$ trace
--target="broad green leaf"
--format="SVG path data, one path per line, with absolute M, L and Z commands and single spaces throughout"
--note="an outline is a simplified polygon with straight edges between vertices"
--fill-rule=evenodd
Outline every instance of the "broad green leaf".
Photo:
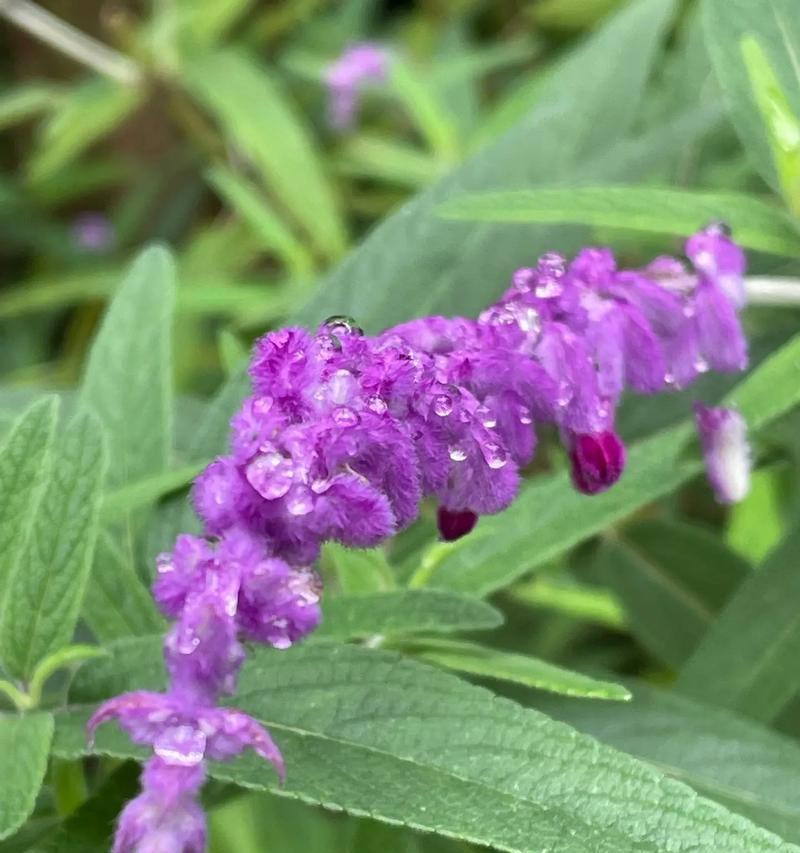
M 98 530 L 100 503 L 107 462 L 107 456 L 103 432 L 96 418 L 90 414 L 80 414 L 58 436 L 52 454 L 53 460 L 45 480 L 44 493 L 37 509 L 33 530 L 23 557 L 9 581 L 4 617 L 0 631 L 0 657 L 10 673 L 25 681 L 30 678 L 38 663 L 70 642 L 80 611 L 93 557 Z
M 125 637 L 151 634 L 163 630 L 164 621 L 157 611 L 152 598 L 130 561 L 108 533 L 100 533 L 90 580 L 86 588 L 82 617 L 98 640 L 104 644 Z
M 345 245 L 344 228 L 309 132 L 268 72 L 245 54 L 230 49 L 203 55 L 184 69 L 184 82 L 197 99 L 216 117 L 226 135 L 253 161 L 266 185 L 309 234 L 318 248 L 332 258 L 340 255 Z
M 688 452 L 687 446 L 694 432 L 693 424 L 685 422 L 637 443 L 631 447 L 623 477 L 613 488 L 602 494 L 589 497 L 576 492 L 566 472 L 538 478 L 522 490 L 517 500 L 500 515 L 483 518 L 473 532 L 455 543 L 442 558 L 431 577 L 432 585 L 483 596 L 506 585 L 629 515 L 639 508 L 675 490 L 701 471 L 703 466 L 697 454 Z M 736 405 L 745 417 L 751 430 L 756 431 L 800 402 L 800 336 L 795 336 L 744 379 L 726 399 L 727 404 Z
M 715 220 L 724 220 L 730 225 L 739 243 L 745 247 L 800 258 L 800 234 L 788 216 L 776 206 L 748 195 L 632 186 L 597 186 L 593 187 L 547 188 L 468 196 L 453 199 L 438 210 L 446 219 L 499 222 L 564 223 L 624 228 L 640 231 L 687 235 Z
M 550 609 L 580 621 L 593 623 L 616 630 L 626 627 L 625 613 L 618 599 L 606 589 L 586 585 L 560 578 L 551 578 L 545 575 L 528 582 L 524 582 L 515 586 L 509 590 L 509 595 L 517 602 L 539 608 Z
M 40 713 L 21 715 L 6 713 L 0 714 L 0 750 L 7 772 L 0 787 L 0 840 L 9 837 L 24 823 L 33 810 L 37 795 L 44 779 L 53 732 L 53 718 L 50 713 Z
M 74 87 L 64 95 L 58 107 L 45 122 L 35 151 L 29 161 L 29 170 L 32 178 L 36 181 L 48 178 L 67 165 L 89 146 L 121 123 L 140 103 L 142 92 L 133 87 L 128 87 L 101 77 L 96 77 Z
M 574 697 L 593 698 L 621 701 L 630 700 L 630 692 L 624 687 L 612 682 L 599 680 L 528 655 L 509 652 L 468 642 L 426 639 L 412 642 L 409 647 L 417 658 L 446 668 L 476 676 L 515 683 L 545 691 Z
M 549 848 L 564 853 L 753 853 L 787 853 L 797 849 L 641 763 L 530 710 L 419 663 L 392 654 L 350 646 L 316 645 L 283 651 L 259 650 L 243 669 L 235 704 L 267 725 L 286 758 L 289 775 L 281 794 L 518 853 L 538 853 Z M 66 757 L 86 753 L 83 726 L 89 709 L 82 711 L 74 703 L 97 701 L 128 686 L 157 689 L 163 678 L 154 667 L 155 644 L 127 643 L 113 659 L 89 663 L 76 675 L 71 697 L 74 709 L 59 715 L 54 753 Z M 212 776 L 254 788 L 276 790 L 277 783 L 272 768 L 250 756 L 231 764 L 211 767 Z M 125 737 L 111 725 L 99 731 L 96 750 L 102 754 L 130 755 L 135 752 Z
M 372 231 L 363 243 L 323 281 L 313 300 L 298 314 L 301 320 L 313 326 L 331 314 L 349 314 L 370 331 L 410 317 L 434 313 L 476 314 L 501 289 L 513 268 L 530 262 L 541 251 L 552 248 L 552 231 L 447 222 L 439 219 L 435 210 L 448 199 L 471 192 L 528 187 L 560 180 L 569 181 L 584 170 L 586 161 L 600 160 L 628 133 L 634 122 L 647 79 L 673 9 L 671 0 L 636 0 L 560 64 L 532 112 L 512 130 L 405 205 Z M 627 170 L 634 168 L 629 157 L 618 165 Z M 566 251 L 568 241 L 559 240 L 559 248 Z
M 40 82 L 33 82 L 15 86 L 7 91 L 0 95 L 0 129 L 14 125 L 55 106 L 58 102 L 62 95 L 62 90 L 48 84 Z
M 323 598 L 323 620 L 314 637 L 333 637 L 344 640 L 370 637 L 376 635 L 400 635 L 414 633 L 448 633 L 496 628 L 504 621 L 499 611 L 482 601 L 448 592 L 435 590 L 398 590 L 388 592 Z
M 335 542 L 328 542 L 323 547 L 323 559 L 329 562 L 334 572 L 340 588 L 347 595 L 357 595 L 388 590 L 397 586 L 393 571 L 383 550 L 379 548 L 371 549 L 352 549 Z
M 127 484 L 115 490 L 106 493 L 102 505 L 102 517 L 104 522 L 114 521 L 132 512 L 155 502 L 172 492 L 184 489 L 200 472 L 205 467 L 203 463 L 193 463 L 188 465 L 158 473 Z
M 703 0 L 702 5 L 706 43 L 719 81 L 723 89 L 731 117 L 739 134 L 761 175 L 777 190 L 781 189 L 772 154 L 767 127 L 763 121 L 742 54 L 742 41 L 746 38 L 755 39 L 761 47 L 793 114 L 800 115 L 800 21 L 795 0 Z
M 59 400 L 51 396 L 33 403 L 15 422 L 0 449 L 0 566 L 0 618 L 5 608 L 8 588 L 24 552 L 36 518 L 36 510 L 45 485 L 45 473 L 48 469 L 52 444 L 54 440 Z
M 795 605 L 800 589 L 800 573 L 797 560 L 800 546 L 800 529 L 795 529 L 738 590 L 680 673 L 675 689 L 695 698 L 725 707 L 764 721 L 772 720 L 800 687 L 800 675 L 796 674 L 795 663 L 800 652 L 800 612 Z
M 623 605 L 631 631 L 644 647 L 660 660 L 673 667 L 680 667 L 695 649 L 730 596 L 750 576 L 750 566 L 716 537 L 700 528 L 684 524 L 653 521 L 645 521 L 626 527 L 612 535 L 601 547 L 591 568 L 616 594 Z
M 313 261 L 308 252 L 258 190 L 245 178 L 222 166 L 216 166 L 207 173 L 207 177 L 212 186 L 252 230 L 266 250 L 274 253 L 284 261 L 295 276 L 308 276 L 313 268 Z
M 171 370 L 171 328 L 175 294 L 174 265 L 170 255 L 163 248 L 150 248 L 141 254 L 130 269 L 108 308 L 90 352 L 81 390 L 81 403 L 98 414 L 110 438 L 110 455 L 109 486 L 118 487 L 167 470 L 173 441 L 173 392 Z
M 800 215 L 800 118 L 794 114 L 766 57 L 757 40 L 748 36 L 742 43 L 742 51 L 752 87 L 764 122 L 778 177 L 787 205 L 796 215 Z M 798 30 L 798 60 L 800 63 L 800 30 Z M 800 64 L 797 72 L 800 76 Z
M 702 795 L 714 799 L 796 844 L 800 842 L 800 797 L 796 783 L 800 767 L 800 749 L 796 741 L 740 716 L 639 682 L 628 682 L 634 699 L 624 706 L 595 702 L 577 702 L 542 695 L 535 697 L 535 706 L 549 715 L 655 766 L 670 775 L 689 784 Z

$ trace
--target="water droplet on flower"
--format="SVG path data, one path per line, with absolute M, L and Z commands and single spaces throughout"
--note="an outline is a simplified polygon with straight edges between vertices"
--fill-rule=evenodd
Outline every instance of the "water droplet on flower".
M 266 395 L 257 397 L 254 399 L 252 407 L 253 413 L 259 415 L 266 415 L 272 408 L 274 401 L 272 397 Z
M 481 444 L 481 449 L 484 459 L 489 467 L 496 470 L 504 467 L 508 461 L 508 455 L 504 448 L 497 444 L 492 442 L 488 442 Z
M 157 570 L 159 574 L 164 574 L 172 572 L 176 569 L 171 554 L 162 554 L 157 559 Z
M 326 319 L 322 325 L 327 331 L 335 335 L 346 334 L 357 336 L 363 335 L 363 330 L 359 327 L 354 319 L 345 315 L 333 315 Z
M 447 417 L 453 412 L 453 400 L 448 394 L 439 394 L 434 397 L 433 404 L 433 408 L 436 415 L 440 417 Z
M 533 421 L 532 416 L 530 411 L 527 407 L 520 405 L 518 412 L 519 422 L 524 425 L 530 425 Z
M 667 372 L 664 376 L 664 381 L 667 385 L 671 385 L 675 384 L 675 377 L 673 373 Z
M 360 416 L 354 410 L 344 406 L 338 406 L 331 414 L 331 418 L 337 426 L 344 427 L 351 427 L 357 425 L 360 421 Z
M 206 747 L 206 737 L 204 733 L 193 726 L 173 726 L 159 733 L 153 744 L 155 754 L 168 764 L 180 766 L 195 766 L 203 760 Z
M 314 509 L 314 501 L 311 492 L 304 487 L 297 487 L 290 492 L 287 498 L 286 505 L 288 511 L 291 515 L 298 516 L 303 516 L 308 514 Z
M 376 414 L 384 414 L 387 410 L 388 406 L 384 399 L 376 394 L 368 398 L 367 405 L 368 409 Z
M 710 222 L 704 230 L 708 233 L 715 233 L 722 234 L 726 236 L 731 236 L 732 232 L 731 226 L 726 222 L 722 220 L 715 220 Z
M 293 463 L 276 450 L 270 450 L 254 458 L 245 469 L 245 476 L 252 487 L 267 500 L 274 500 L 282 497 L 287 493 L 293 482 Z
M 694 367 L 697 372 L 702 374 L 708 372 L 709 368 L 708 362 L 702 357 L 698 357 L 694 363 Z
M 331 485 L 331 481 L 327 479 L 323 478 L 319 478 L 312 481 L 311 486 L 311 490 L 316 494 L 321 494 L 325 492 L 329 489 Z
M 317 340 L 320 355 L 323 359 L 328 360 L 332 358 L 342 350 L 342 344 L 338 337 L 332 334 L 325 334 L 319 336 Z
M 512 286 L 517 290 L 521 292 L 526 292 L 530 290 L 535 277 L 535 271 L 531 268 L 525 267 L 516 270 L 512 276 Z
M 448 448 L 450 459 L 456 462 L 461 462 L 467 459 L 467 454 L 463 447 L 459 445 L 455 444 Z
M 350 371 L 343 369 L 339 369 L 333 373 L 327 384 L 329 398 L 332 403 L 339 404 L 345 404 L 351 401 L 358 389 L 356 379 Z
M 695 306 L 691 303 L 687 303 L 683 308 L 683 315 L 687 318 L 692 318 L 695 314 Z

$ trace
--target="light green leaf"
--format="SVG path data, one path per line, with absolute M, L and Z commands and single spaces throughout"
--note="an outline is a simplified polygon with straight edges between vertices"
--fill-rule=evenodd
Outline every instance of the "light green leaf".
M 369 637 L 375 635 L 398 635 L 414 633 L 448 633 L 496 628 L 504 620 L 499 611 L 482 601 L 448 592 L 433 590 L 398 590 L 388 592 L 323 598 L 323 620 L 314 637 L 333 637 L 344 640 Z
M 216 166 L 207 172 L 207 178 L 213 187 L 250 228 L 259 239 L 264 249 L 277 255 L 296 276 L 308 276 L 313 269 L 313 260 L 305 248 L 255 186 L 245 178 L 222 166 Z
M 645 521 L 627 527 L 611 536 L 601 547 L 591 569 L 621 600 L 632 632 L 645 648 L 668 665 L 678 668 L 691 655 L 732 593 L 751 574 L 748 563 L 726 547 L 720 539 L 697 527 L 676 523 Z
M 366 593 L 385 591 L 396 587 L 396 578 L 383 550 L 379 548 L 371 549 L 352 549 L 335 542 L 328 542 L 323 547 L 324 559 L 331 563 L 341 590 L 348 595 L 358 595 Z
M 125 637 L 147 635 L 164 630 L 164 621 L 157 611 L 153 599 L 136 573 L 134 567 L 108 533 L 100 533 L 90 581 L 87 585 L 82 616 L 99 642 L 106 643 Z
M 47 680 L 57 671 L 73 664 L 80 663 L 93 658 L 102 657 L 108 654 L 107 650 L 99 646 L 76 644 L 62 647 L 39 662 L 34 671 L 30 680 L 29 695 L 32 702 L 32 707 L 38 707 L 44 686 Z
M 21 560 L 36 519 L 36 510 L 45 485 L 45 474 L 48 469 L 51 450 L 54 439 L 59 403 L 58 398 L 50 396 L 33 403 L 14 423 L 0 450 L 0 571 L 0 618 L 5 608 L 9 585 Z
M 717 77 L 723 89 L 731 117 L 739 134 L 761 175 L 777 192 L 781 189 L 772 154 L 767 127 L 763 121 L 741 52 L 743 38 L 755 38 L 763 50 L 794 115 L 800 115 L 800 24 L 795 0 L 703 0 L 702 8 L 706 42 Z
M 118 126 L 140 104 L 142 93 L 138 89 L 121 85 L 106 78 L 96 77 L 74 87 L 65 94 L 58 107 L 44 124 L 36 149 L 29 162 L 30 175 L 36 181 L 49 178 L 57 171 L 68 165 L 73 159 L 98 139 Z
M 412 642 L 409 647 L 417 658 L 446 668 L 476 676 L 510 682 L 568 696 L 623 701 L 630 699 L 630 692 L 623 686 L 607 681 L 598 680 L 547 662 L 538 658 L 466 642 L 424 639 Z
M 267 725 L 283 753 L 290 773 L 282 794 L 386 821 L 395 822 L 516 853 L 538 853 L 549 848 L 564 853 L 747 853 L 788 853 L 797 849 L 643 764 L 547 718 L 434 669 L 392 654 L 350 646 L 318 644 L 284 651 L 258 650 L 242 671 L 236 705 Z M 157 689 L 163 677 L 154 668 L 156 644 L 125 643 L 114 658 L 87 664 L 75 677 L 71 698 L 74 710 L 59 715 L 55 754 L 73 757 L 86 751 L 83 727 L 87 715 L 73 703 L 96 702 L 129 686 Z M 273 769 L 251 755 L 235 763 L 211 767 L 212 776 L 254 788 L 278 789 Z M 99 731 L 96 750 L 102 754 L 131 755 L 134 751 L 125 737 L 111 725 Z
M 23 121 L 48 109 L 57 104 L 62 94 L 62 90 L 48 84 L 39 82 L 33 82 L 15 86 L 7 91 L 0 95 L 0 130 Z
M 686 422 L 637 443 L 630 449 L 624 475 L 614 488 L 595 496 L 585 496 L 575 490 L 566 473 L 538 478 L 523 490 L 517 500 L 500 515 L 483 518 L 471 534 L 454 543 L 435 568 L 430 582 L 434 585 L 477 595 L 485 595 L 506 585 L 629 515 L 639 508 L 675 490 L 703 469 L 698 455 L 688 453 L 687 446 L 694 432 L 693 424 Z M 745 417 L 751 430 L 755 431 L 800 403 L 800 336 L 795 336 L 743 380 L 726 399 L 727 404 L 736 405 Z
M 549 715 L 655 766 L 670 775 L 689 784 L 701 794 L 717 801 L 796 844 L 800 842 L 800 796 L 796 782 L 800 768 L 800 748 L 795 740 L 735 714 L 638 682 L 628 682 L 634 699 L 623 707 L 599 702 L 577 702 L 542 695 L 534 697 L 536 707 Z
M 0 787 L 0 840 L 9 837 L 24 823 L 33 810 L 37 795 L 44 779 L 53 731 L 53 716 L 48 713 L 35 713 L 26 715 L 0 714 L 0 753 L 3 757 L 4 765 L 8 770 Z
M 335 163 L 337 170 L 344 174 L 384 181 L 402 186 L 416 189 L 429 185 L 442 173 L 443 167 L 441 163 L 425 152 L 397 140 L 364 134 L 359 134 L 344 142 Z
M 800 585 L 797 557 L 800 546 L 800 530 L 795 529 L 738 590 L 679 675 L 675 688 L 692 697 L 725 707 L 764 721 L 772 720 L 797 691 L 800 683 L 796 662 L 800 652 L 800 610 L 796 606 Z
M 745 247 L 800 258 L 800 233 L 787 215 L 776 206 L 751 196 L 734 193 L 713 193 L 683 189 L 625 186 L 594 186 L 512 191 L 455 198 L 438 210 L 447 219 L 500 222 L 553 223 L 571 223 L 594 226 L 626 228 L 639 231 L 687 235 L 715 220 L 723 220 L 730 225 L 739 243 Z
M 95 417 L 84 413 L 76 417 L 60 434 L 54 446 L 53 459 L 45 484 L 44 494 L 37 508 L 33 530 L 23 557 L 9 581 L 5 611 L 0 633 L 0 657 L 10 673 L 25 681 L 30 678 L 38 663 L 70 642 L 80 611 L 93 557 L 98 528 L 100 501 L 107 460 L 103 433 Z
M 268 188 L 304 228 L 320 250 L 332 258 L 340 255 L 345 245 L 344 229 L 332 194 L 310 135 L 276 83 L 263 67 L 244 54 L 230 49 L 204 55 L 184 69 L 184 81 L 193 94 L 216 117 L 225 133 L 252 161 Z
M 728 517 L 728 524 L 725 538 L 729 546 L 748 560 L 754 563 L 761 562 L 778 543 L 786 531 L 781 495 L 782 482 L 786 475 L 785 466 L 768 466 L 753 471 L 750 491 L 743 501 L 731 507 Z
M 578 171 L 588 181 L 586 162 L 599 162 L 623 139 L 633 125 L 651 68 L 674 8 L 671 0 L 636 0 L 565 60 L 553 74 L 535 109 L 507 134 L 409 202 L 372 231 L 365 241 L 323 281 L 313 300 L 299 314 L 300 320 L 313 326 L 329 315 L 344 313 L 355 317 L 370 331 L 411 317 L 434 313 L 474 314 L 504 288 L 509 272 L 552 247 L 553 231 L 447 222 L 439 219 L 435 210 L 448 199 L 471 192 L 528 187 L 560 180 L 571 181 Z M 619 168 L 632 169 L 634 160 L 627 156 Z M 567 250 L 570 242 L 559 237 L 559 248 Z M 602 163 L 603 177 L 609 167 Z
M 99 416 L 109 435 L 112 465 L 109 472 L 109 485 L 118 487 L 167 470 L 173 441 L 173 404 L 171 330 L 175 295 L 174 264 L 168 252 L 161 248 L 151 248 L 143 252 L 134 263 L 106 311 L 102 324 L 90 352 L 81 390 L 81 402 Z
M 742 41 L 742 51 L 752 87 L 764 122 L 778 177 L 787 205 L 796 215 L 800 215 L 800 118 L 794 114 L 782 89 L 758 41 L 750 36 Z M 797 50 L 800 63 L 800 29 L 798 30 Z M 800 84 L 800 64 L 797 70 Z
M 227 377 L 237 373 L 246 367 L 248 360 L 249 350 L 236 334 L 229 329 L 222 329 L 217 336 L 217 342 L 220 355 L 220 360 Z
M 102 516 L 104 523 L 117 520 L 132 512 L 155 502 L 172 492 L 180 490 L 187 486 L 206 466 L 202 463 L 193 463 L 188 465 L 158 473 L 128 484 L 106 494 L 102 504 Z
M 531 581 L 518 584 L 508 591 L 514 601 L 537 608 L 549 609 L 577 620 L 596 624 L 615 630 L 619 630 L 626 627 L 625 614 L 618 599 L 608 590 L 575 582 L 557 577 L 553 578 L 544 575 Z

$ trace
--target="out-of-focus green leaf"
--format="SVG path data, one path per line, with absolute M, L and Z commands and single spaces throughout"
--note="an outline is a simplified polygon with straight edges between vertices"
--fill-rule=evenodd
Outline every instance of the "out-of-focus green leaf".
M 0 715 L 0 752 L 3 756 L 4 765 L 9 770 L 0 786 L 0 839 L 6 838 L 15 832 L 26 820 L 33 810 L 36 798 L 44 778 L 53 731 L 53 718 L 51 714 L 40 712 L 32 714 L 20 715 L 4 713 Z
M 248 349 L 234 332 L 229 329 L 222 329 L 219 334 L 217 340 L 221 364 L 227 376 L 233 375 L 244 369 L 247 363 L 249 353 Z
M 427 76 L 437 88 L 446 89 L 452 84 L 480 77 L 532 59 L 538 54 L 540 46 L 526 37 L 494 43 L 490 43 L 481 48 L 465 49 L 455 54 L 448 54 L 437 61 Z
M 576 492 L 566 473 L 539 478 L 524 489 L 515 503 L 501 514 L 484 518 L 471 534 L 452 544 L 432 572 L 431 585 L 483 596 L 506 585 L 629 515 L 639 508 L 675 490 L 703 469 L 699 456 L 687 451 L 694 432 L 693 424 L 685 422 L 635 444 L 629 452 L 625 474 L 612 490 L 589 497 Z M 800 402 L 800 337 L 796 336 L 746 377 L 726 399 L 726 404 L 737 405 L 754 432 Z
M 209 47 L 219 42 L 229 28 L 253 6 L 253 0 L 178 0 L 178 15 L 180 36 L 193 51 Z
M 333 541 L 324 544 L 323 557 L 330 562 L 341 590 L 348 595 L 360 595 L 366 593 L 385 591 L 396 587 L 396 581 L 383 549 L 351 549 Z
M 106 494 L 102 504 L 102 517 L 104 522 L 114 521 L 134 511 L 151 504 L 170 493 L 181 489 L 188 485 L 204 467 L 204 463 L 193 463 L 182 467 L 161 472 L 127 484 Z
M 134 87 L 123 86 L 106 78 L 96 77 L 72 88 L 64 94 L 57 108 L 45 122 L 36 148 L 28 164 L 31 177 L 35 181 L 47 178 L 60 169 L 66 166 L 79 154 L 101 137 L 110 132 L 129 116 L 140 103 L 142 93 Z
M 313 268 L 313 261 L 303 245 L 294 235 L 255 187 L 248 181 L 231 170 L 217 165 L 208 172 L 208 179 L 229 205 L 248 225 L 259 238 L 264 248 L 269 252 L 273 252 L 284 261 L 292 272 L 299 276 L 308 276 Z
M 542 0 L 531 7 L 531 13 L 537 24 L 545 28 L 569 30 L 579 30 L 591 27 L 610 12 L 622 4 L 623 0 Z
M 548 188 L 469 196 L 454 199 L 440 208 L 440 214 L 447 219 L 498 222 L 568 222 L 585 225 L 625 228 L 640 231 L 687 235 L 713 221 L 722 219 L 730 225 L 739 243 L 745 247 L 800 258 L 800 233 L 786 214 L 777 207 L 754 197 L 731 193 L 714 193 L 646 187 L 599 186 L 595 187 Z
M 795 0 L 703 0 L 702 6 L 706 41 L 716 74 L 724 91 L 732 120 L 761 176 L 779 192 L 781 188 L 772 153 L 768 127 L 764 123 L 742 54 L 742 41 L 746 38 L 756 39 L 765 54 L 765 59 L 776 75 L 777 82 L 786 99 L 786 106 L 794 116 L 800 116 L 800 21 Z
M 792 111 L 787 99 L 758 41 L 750 36 L 742 41 L 742 51 L 752 87 L 765 125 L 779 181 L 787 204 L 795 214 L 800 215 L 800 118 Z M 800 29 L 797 40 L 798 58 L 797 73 L 800 84 Z
M 23 556 L 7 583 L 6 600 L 0 632 L 0 656 L 7 670 L 20 680 L 28 681 L 38 663 L 70 642 L 80 611 L 93 557 L 98 530 L 100 501 L 107 463 L 105 440 L 100 424 L 93 415 L 85 413 L 76 417 L 59 435 L 54 445 L 51 464 L 45 477 L 44 492 L 36 510 L 34 525 Z
M 800 545 L 800 530 L 795 529 L 738 590 L 680 673 L 675 688 L 692 697 L 734 710 L 763 721 L 771 721 L 798 690 L 800 679 L 795 663 L 800 653 L 800 610 L 795 606 L 800 592 L 800 573 L 797 562 Z
M 364 134 L 360 134 L 345 142 L 335 162 L 336 167 L 341 173 L 384 181 L 416 189 L 429 185 L 441 174 L 443 167 L 437 160 L 424 152 L 396 140 Z
M 730 547 L 754 564 L 761 562 L 778 543 L 785 532 L 785 524 L 781 513 L 780 491 L 785 473 L 781 466 L 773 466 L 753 471 L 750 491 L 743 501 L 733 506 L 729 511 L 726 541 Z
M 628 682 L 634 698 L 623 707 L 599 702 L 577 702 L 542 695 L 534 697 L 535 706 L 549 715 L 653 765 L 693 787 L 701 794 L 717 801 L 796 844 L 800 842 L 800 797 L 794 781 L 800 771 L 800 750 L 796 741 L 740 716 L 639 682 Z
M 578 165 L 605 155 L 631 130 L 647 79 L 674 7 L 670 0 L 636 0 L 563 62 L 552 76 L 535 109 L 510 132 L 412 200 L 374 229 L 364 242 L 321 285 L 313 300 L 300 312 L 299 319 L 312 325 L 337 312 L 354 316 L 370 331 L 410 317 L 434 313 L 474 314 L 503 289 L 511 271 L 535 258 L 539 250 L 552 249 L 552 230 L 448 222 L 439 219 L 435 210 L 448 199 L 470 192 L 529 187 L 561 180 L 573 180 Z M 627 157 L 620 167 L 632 169 L 632 161 Z M 568 250 L 569 240 L 559 240 L 561 250 Z
M 378 593 L 342 596 L 323 600 L 323 621 L 314 636 L 339 638 L 343 640 L 369 637 L 375 635 L 400 635 L 414 633 L 448 633 L 496 628 L 503 622 L 500 612 L 480 600 L 444 591 L 432 590 L 398 590 Z
M 251 159 L 269 189 L 310 235 L 319 249 L 330 257 L 340 256 L 345 244 L 344 228 L 331 190 L 309 133 L 266 70 L 244 54 L 229 49 L 200 57 L 185 68 L 184 80 L 192 92 L 218 120 L 226 136 Z
M 16 86 L 0 95 L 0 130 L 25 120 L 57 105 L 62 95 L 62 89 L 41 82 L 34 82 Z
M 656 658 L 673 667 L 680 667 L 695 649 L 730 596 L 749 576 L 750 568 L 747 562 L 730 550 L 716 537 L 699 528 L 683 524 L 654 521 L 645 521 L 624 528 L 603 544 L 592 567 L 621 600 L 632 633 Z
M 112 464 L 109 471 L 109 485 L 118 487 L 167 470 L 173 445 L 173 405 L 171 334 L 175 295 L 174 264 L 168 252 L 160 248 L 152 248 L 142 253 L 131 267 L 108 308 L 90 353 L 81 391 L 81 403 L 96 413 L 108 432 Z
M 538 658 L 488 647 L 473 643 L 448 640 L 425 639 L 411 642 L 409 647 L 417 658 L 446 668 L 476 676 L 516 683 L 546 691 L 574 697 L 593 698 L 627 702 L 631 693 L 623 686 L 607 681 L 598 680 L 547 662 Z
M 619 630 L 626 626 L 625 613 L 618 599 L 608 590 L 577 583 L 573 581 L 551 578 L 546 575 L 517 585 L 509 590 L 509 595 L 517 602 L 539 608 L 549 609 L 581 621 L 593 623 L 609 628 Z
M 258 650 L 242 671 L 236 704 L 268 727 L 292 771 L 280 793 L 394 823 L 400 823 L 516 853 L 536 853 L 552 847 L 562 853 L 718 853 L 789 853 L 795 848 L 642 763 L 580 735 L 572 729 L 440 671 L 390 653 L 344 645 L 317 644 L 283 651 Z M 71 711 L 58 715 L 54 754 L 68 757 L 86 753 L 85 714 L 75 703 L 98 701 L 129 686 L 158 689 L 163 679 L 153 667 L 157 645 L 126 643 L 118 656 L 84 665 L 72 683 Z M 247 757 L 235 763 L 211 766 L 211 775 L 257 789 L 276 789 L 275 772 L 263 760 Z M 130 741 L 111 725 L 98 732 L 96 751 L 102 754 L 132 755 Z

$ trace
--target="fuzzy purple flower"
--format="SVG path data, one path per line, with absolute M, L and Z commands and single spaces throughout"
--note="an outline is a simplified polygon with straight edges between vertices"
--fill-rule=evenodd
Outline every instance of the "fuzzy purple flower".
M 703 450 L 708 478 L 719 502 L 728 504 L 740 501 L 746 496 L 750 488 L 751 464 L 751 452 L 747 437 L 747 426 L 741 414 L 734 409 L 721 407 L 711 408 L 697 402 L 694 407 L 696 423 Z
M 375 44 L 366 42 L 351 46 L 333 63 L 326 70 L 325 79 L 329 93 L 328 116 L 331 127 L 340 131 L 348 129 L 355 122 L 361 90 L 367 82 L 382 82 L 388 77 L 389 63 L 389 55 L 385 49 Z
M 86 212 L 77 216 L 72 224 L 72 236 L 74 244 L 83 251 L 95 254 L 105 254 L 111 251 L 115 246 L 117 238 L 113 225 L 107 217 L 100 213 Z

